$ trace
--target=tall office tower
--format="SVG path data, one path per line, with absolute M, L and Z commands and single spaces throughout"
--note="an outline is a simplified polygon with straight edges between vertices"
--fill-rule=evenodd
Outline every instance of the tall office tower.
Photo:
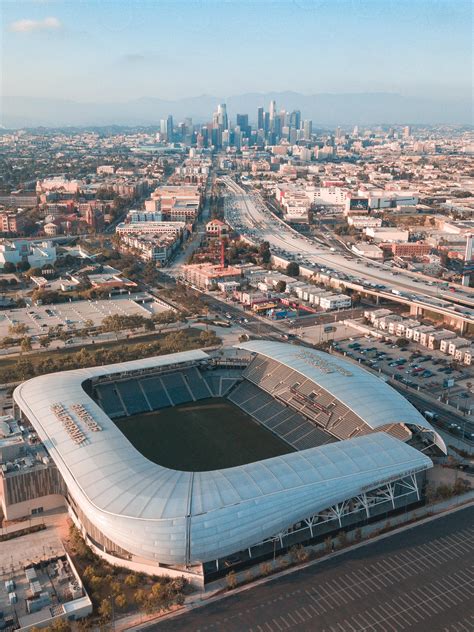
M 276 101 L 274 100 L 271 100 L 269 110 L 270 120 L 273 120 L 276 116 Z
M 236 119 L 236 123 L 240 130 L 243 136 L 249 136 L 250 132 L 248 117 L 248 114 L 237 114 Z
M 257 110 L 257 130 L 265 129 L 264 128 L 264 108 L 260 106 Z
M 335 137 L 336 139 L 340 139 L 342 136 L 342 131 L 340 127 L 337 127 L 336 130 Z
M 218 105 L 217 114 L 217 121 L 219 126 L 223 129 L 228 129 L 228 119 L 227 115 L 226 104 L 220 104 Z
M 359 129 L 358 125 L 355 125 L 353 129 L 352 135 L 355 137 L 358 137 L 359 135 Z
M 212 130 L 212 124 L 204 125 L 201 129 L 201 133 L 203 137 L 204 141 L 204 146 L 208 147 L 211 136 Z
M 409 138 L 411 135 L 411 127 L 408 125 L 403 128 L 403 137 L 405 138 Z
M 291 112 L 289 124 L 291 128 L 299 129 L 301 125 L 301 113 L 299 110 L 295 110 Z
M 174 133 L 174 128 L 173 119 L 172 115 L 168 115 L 166 123 L 166 133 L 168 142 L 172 142 L 173 141 Z
M 226 148 L 230 146 L 230 132 L 227 128 L 227 130 L 223 130 L 221 136 L 221 143 L 223 148 Z
M 306 140 L 311 140 L 312 132 L 312 121 L 310 120 L 305 120 L 303 124 L 304 138 Z
M 192 118 L 188 117 L 187 117 L 184 119 L 184 123 L 186 128 L 187 134 L 191 135 L 193 131 L 193 125 Z
M 290 144 L 295 144 L 297 140 L 297 137 L 298 131 L 296 128 L 292 127 L 289 130 L 289 140 Z
M 241 149 L 242 141 L 242 131 L 240 127 L 236 125 L 234 132 L 234 146 L 239 150 Z
M 282 127 L 281 122 L 281 118 L 280 116 L 276 116 L 273 121 L 273 142 L 278 142 L 281 136 L 281 131 Z
M 162 137 L 162 138 L 166 137 L 167 133 L 167 123 L 166 119 L 161 119 L 160 122 L 160 134 Z
M 177 127 L 178 137 L 180 140 L 185 141 L 187 133 L 187 131 L 186 126 L 184 122 L 180 122 Z
M 270 116 L 269 112 L 264 112 L 264 123 L 263 128 L 266 136 L 269 133 L 270 129 Z

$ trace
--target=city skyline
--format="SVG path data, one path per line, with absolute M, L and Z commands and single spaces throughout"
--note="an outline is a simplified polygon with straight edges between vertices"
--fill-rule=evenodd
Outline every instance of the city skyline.
M 73 100 L 78 102 L 121 103 L 142 97 L 180 99 L 206 94 L 222 98 L 241 93 L 296 91 L 304 94 L 381 92 L 442 102 L 469 101 L 471 92 L 470 41 L 471 4 L 463 0 L 456 2 L 419 0 L 413 3 L 385 0 L 374 7 L 372 2 L 348 0 L 327 3 L 320 0 L 290 0 L 266 2 L 199 2 L 157 3 L 141 0 L 133 5 L 116 1 L 71 3 L 51 0 L 38 2 L 7 2 L 2 5 L 3 55 L 3 95 Z

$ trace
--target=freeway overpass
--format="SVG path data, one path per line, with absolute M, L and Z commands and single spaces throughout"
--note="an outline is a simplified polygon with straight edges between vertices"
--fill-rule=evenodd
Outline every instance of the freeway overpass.
M 429 313 L 438 314 L 448 323 L 456 327 L 463 333 L 474 327 L 474 289 L 460 287 L 454 294 L 423 279 L 421 275 L 410 274 L 384 266 L 365 261 L 346 252 L 337 252 L 321 240 L 313 239 L 302 235 L 290 227 L 267 208 L 263 201 L 234 182 L 229 176 L 221 178 L 230 193 L 226 211 L 226 220 L 245 238 L 254 243 L 265 241 L 269 242 L 277 264 L 284 265 L 291 260 L 297 261 L 303 275 L 312 276 L 317 274 L 327 276 L 334 287 L 341 285 L 369 295 L 409 305 L 413 314 Z

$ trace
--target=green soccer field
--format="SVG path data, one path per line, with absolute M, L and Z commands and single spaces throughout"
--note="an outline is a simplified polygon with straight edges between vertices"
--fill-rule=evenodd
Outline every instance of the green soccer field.
M 236 466 L 292 452 L 294 449 L 258 423 L 227 399 L 221 398 L 211 398 L 157 411 L 113 420 L 117 426 L 135 447 L 139 451 L 150 460 L 168 468 L 186 471 L 206 471 Z

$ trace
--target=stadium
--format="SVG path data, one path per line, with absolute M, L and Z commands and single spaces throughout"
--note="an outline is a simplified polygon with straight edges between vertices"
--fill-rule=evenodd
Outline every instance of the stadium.
M 280 553 L 298 543 L 315 542 L 343 530 L 349 530 L 423 502 L 424 472 L 433 465 L 430 456 L 447 452 L 443 441 L 431 425 L 407 400 L 376 376 L 337 357 L 312 349 L 279 342 L 251 341 L 218 352 L 190 351 L 106 366 L 75 370 L 33 378 L 14 390 L 15 412 L 39 439 L 57 473 L 36 487 L 36 496 L 61 495 L 71 516 L 93 549 L 112 563 L 151 573 L 187 574 L 193 582 L 203 584 L 222 575 L 231 567 L 241 568 Z M 15 498 L 27 505 L 18 489 Z

